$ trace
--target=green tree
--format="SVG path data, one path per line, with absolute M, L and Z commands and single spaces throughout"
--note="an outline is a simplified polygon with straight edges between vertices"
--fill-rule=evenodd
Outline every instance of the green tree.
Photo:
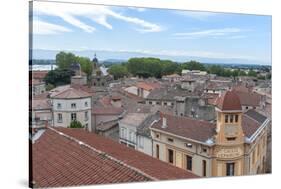
M 56 87 L 52 84 L 50 83 L 49 82 L 46 86 L 46 90 L 49 91 L 53 89 L 54 88 Z
M 61 51 L 63 52 L 59 52 L 56 56 L 56 65 L 57 65 L 59 69 L 68 69 L 69 67 L 72 63 L 76 63 L 76 56 L 72 53 L 68 53 Z
M 82 123 L 76 120 L 72 120 L 74 121 L 71 121 L 69 128 L 84 128 L 82 124 L 80 124 Z
M 184 70 L 182 69 L 195 70 L 206 71 L 206 67 L 202 64 L 199 62 L 192 60 L 188 62 L 186 62 L 181 64 L 181 69 Z
M 126 66 L 119 64 L 114 64 L 116 65 L 112 65 L 109 69 L 108 72 L 115 77 L 113 78 L 116 79 L 123 78 L 124 76 L 128 76 L 128 74 L 129 74 Z
M 248 76 L 255 77 L 257 76 L 257 73 L 255 71 L 251 70 L 248 72 Z
M 93 70 L 93 68 L 92 63 L 90 59 L 85 57 L 81 57 L 77 56 L 76 58 L 76 62 L 78 62 L 80 64 L 81 68 L 82 71 L 87 74 L 87 78 L 89 79 L 92 74 Z
M 68 69 L 56 69 L 48 72 L 48 73 L 44 79 L 44 80 L 48 86 L 49 83 L 55 86 L 61 85 L 70 84 L 71 80 L 71 75 L 72 77 L 75 73 L 72 71 Z
M 161 72 L 162 76 L 165 75 L 169 75 L 177 72 L 178 66 L 178 64 L 173 62 L 169 60 L 163 60 L 161 61 L 162 73 Z

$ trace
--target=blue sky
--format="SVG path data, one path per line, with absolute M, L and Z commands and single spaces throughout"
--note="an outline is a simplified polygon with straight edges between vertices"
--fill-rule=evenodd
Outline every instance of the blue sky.
M 254 63 L 258 61 L 267 64 L 271 64 L 271 16 L 264 16 L 221 13 L 217 13 L 194 11 L 187 11 L 156 9 L 133 8 L 96 5 L 88 5 L 42 2 L 34 2 L 33 41 L 33 49 L 62 50 L 105 50 L 117 52 L 127 52 L 144 53 L 150 55 L 167 55 L 171 57 L 189 56 L 196 57 L 230 59 L 235 58 L 247 60 Z

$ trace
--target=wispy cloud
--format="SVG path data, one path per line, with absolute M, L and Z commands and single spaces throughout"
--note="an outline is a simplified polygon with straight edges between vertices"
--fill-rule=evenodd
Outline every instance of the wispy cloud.
M 198 20 L 202 20 L 200 21 L 206 20 L 210 17 L 216 16 L 219 14 L 217 13 L 209 12 L 193 11 L 173 11 L 174 14 L 175 12 L 175 14 L 184 16 L 192 18 Z
M 214 37 L 227 36 L 239 33 L 246 30 L 243 30 L 239 28 L 222 28 L 220 29 L 212 29 L 196 31 L 189 32 L 175 33 L 174 32 L 173 36 L 176 36 L 180 38 L 197 38 L 210 37 Z
M 34 20 L 33 23 L 33 33 L 35 34 L 42 35 L 46 35 L 57 34 L 67 32 L 71 32 L 71 30 L 65 27 L 58 25 L 50 23 L 40 20 Z
M 130 24 L 137 26 L 136 30 L 142 32 L 159 32 L 163 30 L 163 27 L 157 24 L 135 17 L 124 15 L 116 11 L 111 10 L 109 7 L 100 5 L 67 4 L 61 3 L 54 4 L 43 2 L 38 2 L 34 4 L 34 13 L 39 15 L 44 15 L 60 17 L 62 19 L 66 22 L 87 32 L 92 32 L 97 29 L 91 24 L 83 22 L 82 19 L 83 18 L 89 19 L 96 23 L 105 27 L 108 29 L 113 29 L 113 25 L 109 23 L 108 18 L 112 18 L 116 19 L 121 20 Z

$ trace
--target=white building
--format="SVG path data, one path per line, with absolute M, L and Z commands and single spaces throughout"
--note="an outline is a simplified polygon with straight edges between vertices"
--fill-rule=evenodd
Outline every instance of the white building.
M 83 90 L 79 90 L 74 88 L 67 88 L 61 92 L 51 96 L 53 109 L 53 126 L 56 127 L 69 127 L 71 122 L 72 121 L 76 120 L 80 122 L 87 130 L 91 131 L 91 95 Z
M 153 115 L 145 113 L 128 113 L 123 119 L 119 121 L 119 142 L 129 147 L 133 148 L 146 154 L 152 156 L 152 140 L 150 134 L 150 130 L 149 128 L 151 124 L 155 119 L 155 115 Z

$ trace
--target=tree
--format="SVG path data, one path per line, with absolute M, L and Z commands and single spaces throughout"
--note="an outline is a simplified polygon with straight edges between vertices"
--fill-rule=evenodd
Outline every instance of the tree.
M 56 87 L 52 84 L 50 83 L 49 82 L 46 86 L 46 90 L 49 91 L 53 89 L 54 88 Z
M 76 120 L 74 120 L 72 121 L 71 122 L 69 128 L 83 128 L 85 127 L 81 124 L 82 123 Z
M 92 75 L 93 69 L 92 63 L 90 59 L 85 57 L 81 57 L 77 56 L 76 58 L 76 62 L 78 62 L 80 64 L 81 68 L 82 71 L 87 74 L 88 80 L 91 75 Z
M 163 60 L 162 62 L 161 60 L 162 73 L 161 71 L 162 76 L 165 75 L 169 75 L 177 72 L 178 66 L 179 68 L 178 64 L 173 62 L 169 60 Z
M 114 64 L 116 65 L 112 65 L 109 69 L 110 70 L 108 70 L 110 74 L 114 76 L 114 79 L 124 78 L 122 77 L 127 76 L 129 75 L 127 74 L 129 74 L 126 66 L 119 64 Z
M 75 73 L 71 70 L 67 69 L 56 69 L 48 72 L 48 73 L 44 79 L 47 85 L 50 84 L 54 85 L 55 86 L 61 85 L 70 84 L 71 80 L 71 75 L 72 77 Z
M 57 65 L 59 69 L 68 69 L 71 64 L 76 63 L 76 56 L 72 53 L 67 53 L 62 51 L 60 52 L 56 55 L 56 65 Z
M 255 71 L 251 70 L 248 72 L 248 76 L 255 77 L 257 76 L 257 73 Z
M 188 62 L 186 62 L 181 64 L 181 70 L 186 69 L 191 70 L 195 70 L 206 71 L 206 69 L 204 65 L 199 62 L 192 60 Z

